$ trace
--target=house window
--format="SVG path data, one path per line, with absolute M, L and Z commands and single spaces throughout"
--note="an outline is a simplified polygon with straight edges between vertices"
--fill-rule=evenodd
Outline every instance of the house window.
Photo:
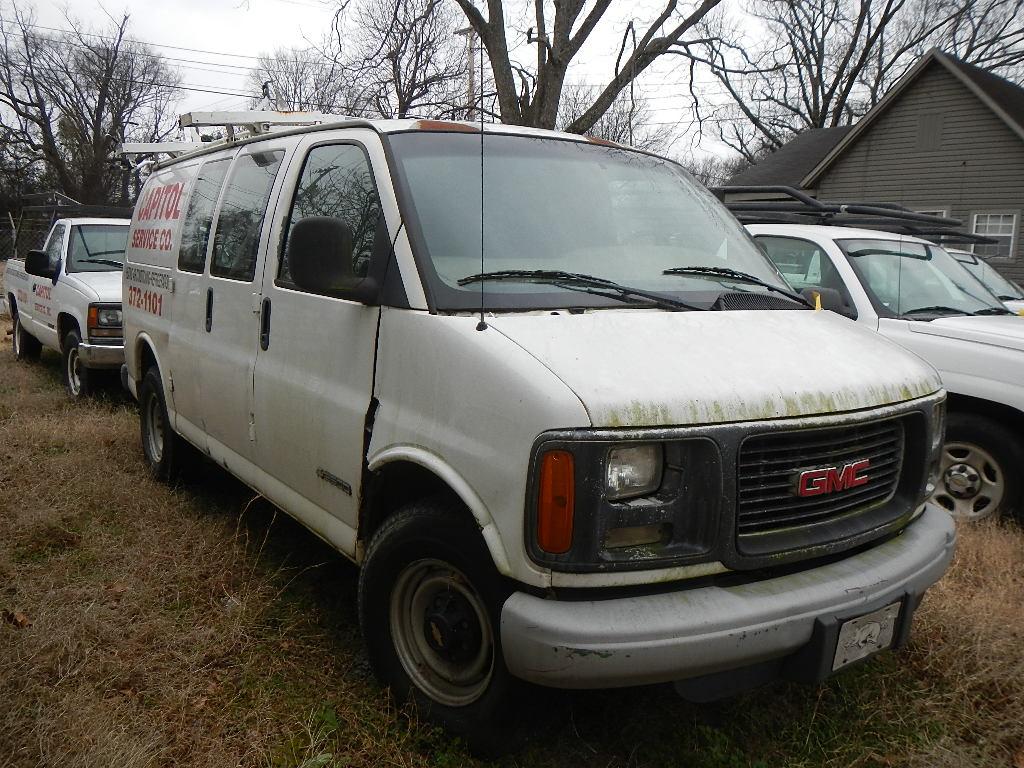
M 974 244 L 973 252 L 980 256 L 988 258 L 1010 258 L 1014 252 L 1017 215 L 1008 213 L 978 213 L 974 217 L 973 233 L 994 239 L 997 243 L 989 244 Z

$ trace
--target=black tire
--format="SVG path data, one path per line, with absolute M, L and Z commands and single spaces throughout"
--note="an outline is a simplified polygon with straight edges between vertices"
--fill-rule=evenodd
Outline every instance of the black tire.
M 942 457 L 942 473 L 933 500 L 959 518 L 966 520 L 1014 516 L 1024 521 L 1024 475 L 1020 472 L 1024 464 L 1024 444 L 1015 432 L 1003 424 L 987 416 L 966 412 L 951 412 L 947 418 L 945 442 Z
M 79 347 L 81 343 L 81 337 L 78 329 L 73 329 L 65 335 L 62 346 L 63 378 L 66 390 L 71 398 L 78 399 L 83 398 L 92 394 L 94 388 L 92 378 L 92 372 L 82 364 L 79 354 Z
M 42 346 L 38 339 L 28 333 L 22 325 L 17 311 L 14 311 L 13 316 L 12 350 L 16 359 L 20 361 L 30 361 L 38 359 L 42 350 Z
M 372 670 L 398 703 L 414 700 L 419 714 L 464 738 L 477 755 L 494 756 L 515 747 L 517 735 L 516 703 L 525 685 L 509 674 L 503 659 L 500 635 L 500 609 L 512 590 L 509 582 L 497 573 L 478 530 L 464 511 L 448 500 L 437 499 L 409 504 L 387 520 L 373 536 L 359 578 L 359 619 Z M 447 664 L 456 673 L 468 676 L 468 685 L 454 684 L 436 669 Z M 464 698 L 461 703 L 445 699 L 445 695 Z M 395 632 L 408 639 L 396 643 Z M 417 666 L 410 656 L 422 662 Z
M 140 418 L 140 432 L 144 456 L 153 478 L 170 484 L 182 476 L 194 458 L 194 450 L 185 440 L 175 433 L 170 425 L 161 378 L 157 368 L 153 366 L 146 371 L 138 390 L 138 399 Z

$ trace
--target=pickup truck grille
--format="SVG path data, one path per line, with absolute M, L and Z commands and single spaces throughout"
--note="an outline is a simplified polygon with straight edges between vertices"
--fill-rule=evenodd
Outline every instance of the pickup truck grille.
M 905 435 L 901 419 L 880 421 L 835 427 L 754 435 L 745 439 L 740 447 L 738 487 L 737 528 L 740 550 L 748 549 L 743 542 L 781 531 L 814 527 L 818 539 L 823 528 L 841 519 L 845 521 L 887 502 L 895 494 L 903 463 Z M 810 495 L 800 495 L 800 475 L 806 472 L 804 491 Z

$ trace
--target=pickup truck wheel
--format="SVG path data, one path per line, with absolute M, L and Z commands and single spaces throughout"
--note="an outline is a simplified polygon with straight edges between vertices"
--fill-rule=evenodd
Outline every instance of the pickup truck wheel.
M 67 391 L 72 398 L 80 398 L 90 395 L 93 389 L 90 372 L 82 363 L 79 353 L 79 347 L 81 340 L 78 330 L 71 330 L 65 336 L 62 348 L 63 354 L 63 370 L 64 380 Z
M 15 311 L 13 321 L 12 346 L 15 358 L 22 361 L 37 360 L 40 355 L 42 347 L 41 343 L 27 332 L 22 325 L 18 315 Z
M 1024 464 L 1024 449 L 1015 434 L 1001 424 L 985 416 L 963 413 L 951 413 L 948 417 L 945 442 L 942 454 L 938 488 L 932 499 L 959 520 L 974 521 L 1009 513 L 1021 514 L 1024 488 L 1019 471 Z
M 435 501 L 410 504 L 384 523 L 372 539 L 359 579 L 359 619 L 373 672 L 399 702 L 414 700 L 421 714 L 463 737 L 477 754 L 493 754 L 510 747 L 513 704 L 523 685 L 509 674 L 502 657 L 499 621 L 501 606 L 512 590 L 495 569 L 477 529 L 457 514 L 450 503 Z
M 179 476 L 190 457 L 191 448 L 170 426 L 160 374 L 156 367 L 149 367 L 139 387 L 139 400 L 141 437 L 145 459 L 154 478 L 164 482 L 171 482 Z

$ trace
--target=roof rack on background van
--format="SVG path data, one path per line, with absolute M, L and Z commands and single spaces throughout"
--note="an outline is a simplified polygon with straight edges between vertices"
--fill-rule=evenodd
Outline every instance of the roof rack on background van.
M 783 185 L 717 186 L 711 190 L 743 224 L 764 224 L 781 223 L 857 227 L 920 237 L 941 244 L 995 244 L 993 239 L 961 231 L 964 222 L 957 219 L 916 212 L 894 203 L 874 202 L 838 202 L 817 200 L 799 189 Z M 727 200 L 727 195 L 746 195 L 767 194 L 788 196 L 791 200 Z

